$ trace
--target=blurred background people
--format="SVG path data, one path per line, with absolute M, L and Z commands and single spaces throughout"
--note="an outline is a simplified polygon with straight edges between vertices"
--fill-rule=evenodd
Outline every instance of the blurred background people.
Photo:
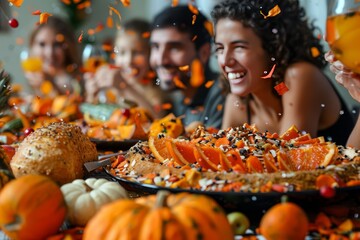
M 59 94 L 70 94 L 68 93 L 82 94 L 80 68 L 81 64 L 77 41 L 72 27 L 64 20 L 56 16 L 50 16 L 46 23 L 37 25 L 30 35 L 28 52 L 22 52 L 21 60 L 25 76 L 35 95 L 38 96 L 49 95 L 53 96 Z
M 212 71 L 209 65 L 209 59 L 211 55 L 211 35 L 209 31 L 206 27 L 210 24 L 205 16 L 200 12 L 196 14 L 191 11 L 188 6 L 166 7 L 156 15 L 152 23 L 152 28 L 150 41 L 151 45 L 151 54 L 150 61 L 152 68 L 156 71 L 158 79 L 157 80 L 162 90 L 170 93 L 172 105 L 171 111 L 177 116 L 181 116 L 185 126 L 191 126 L 195 127 L 200 124 L 210 127 L 221 128 L 223 111 L 222 108 L 225 98 L 221 93 L 217 74 Z
M 147 109 L 152 113 L 154 117 L 162 117 L 165 113 L 160 106 L 164 100 L 164 94 L 155 83 L 155 74 L 151 71 L 149 63 L 150 51 L 149 41 L 150 31 L 150 26 L 147 21 L 140 19 L 132 19 L 125 23 L 118 32 L 115 41 L 114 51 L 115 55 L 114 61 L 114 65 L 106 65 L 99 67 L 95 74 L 87 73 L 85 76 L 86 93 L 88 102 L 98 102 L 100 97 L 111 98 L 112 95 L 117 98 L 130 100 Z M 116 99 L 106 99 L 103 101 L 116 101 Z
M 225 78 L 230 92 L 227 97 L 222 128 L 239 126 L 246 122 L 251 124 L 255 124 L 260 131 L 283 133 L 294 124 L 301 131 L 309 132 L 312 137 L 322 136 L 339 144 L 345 144 L 354 124 L 352 117 L 341 98 L 323 72 L 326 62 L 323 57 L 323 49 L 318 38 L 314 36 L 314 26 L 308 24 L 304 9 L 299 6 L 298 0 L 272 1 L 255 0 L 251 2 L 243 0 L 226 0 L 215 6 L 211 14 L 215 25 L 215 42 L 216 54 L 221 71 Z
M 360 75 L 351 71 L 343 65 L 340 61 L 336 60 L 333 53 L 330 51 L 325 54 L 325 58 L 330 64 L 330 70 L 336 75 L 335 77 L 336 81 L 349 91 L 349 93 L 354 99 L 360 103 Z M 347 142 L 348 146 L 360 149 L 360 115 L 358 112 L 358 117 L 354 128 Z

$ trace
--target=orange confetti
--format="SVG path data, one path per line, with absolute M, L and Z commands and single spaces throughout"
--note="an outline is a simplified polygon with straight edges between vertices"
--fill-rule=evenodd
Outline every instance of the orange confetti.
M 213 86 L 214 82 L 214 80 L 210 80 L 212 81 L 207 81 L 205 85 L 206 88 L 211 88 L 209 87 Z
M 180 66 L 179 69 L 181 71 L 188 71 L 189 69 L 189 65 L 183 65 L 185 66 Z
M 218 104 L 220 105 L 217 105 L 217 111 L 221 111 L 223 109 L 223 105 L 222 104 Z
M 274 72 L 276 65 L 277 64 L 274 64 L 270 72 L 265 76 L 261 77 L 262 79 L 266 79 L 271 78 Z
M 191 68 L 191 72 L 190 85 L 193 87 L 197 87 L 201 86 L 204 82 L 205 80 L 203 66 L 199 59 L 195 59 L 192 61 Z
M 195 35 L 192 39 L 192 42 L 194 42 L 197 38 L 199 36 Z
M 113 20 L 111 16 L 108 16 L 106 22 L 106 24 L 108 28 L 113 28 L 114 25 Z
M 46 95 L 50 94 L 53 90 L 53 86 L 51 82 L 47 80 L 46 80 L 41 84 L 40 88 L 40 91 L 45 95 Z
M 130 0 L 121 0 L 122 3 L 124 7 L 129 7 L 131 4 Z
M 21 7 L 22 3 L 23 5 L 23 0 L 8 0 L 9 3 L 17 7 Z
M 266 16 L 261 10 L 260 13 L 264 18 L 265 19 L 269 17 L 273 17 L 281 13 L 281 10 L 279 6 L 277 5 L 275 5 L 268 13 Z
M 69 0 L 61 0 L 64 4 L 69 5 L 71 4 L 71 1 Z
M 33 15 L 40 15 L 41 14 L 41 10 L 35 10 L 37 11 L 33 11 L 32 14 Z
M 77 7 L 78 10 L 82 10 L 91 6 L 91 2 L 89 1 L 85 1 L 85 2 L 78 4 Z
M 186 85 L 178 78 L 180 77 L 175 76 L 173 79 L 175 86 L 177 86 L 177 87 L 182 89 L 186 89 Z
M 184 98 L 183 102 L 185 105 L 189 105 L 191 103 L 191 99 L 189 97 L 185 97 L 187 98 Z
M 90 28 L 89 30 L 88 28 L 87 34 L 90 35 L 90 36 L 95 34 L 97 32 L 95 30 Z
M 65 38 L 63 34 L 56 34 L 55 38 L 57 42 L 64 42 Z
M 193 15 L 192 18 L 192 25 L 194 25 L 196 21 L 197 15 Z
M 104 25 L 101 23 L 99 23 L 96 27 L 95 31 L 97 32 L 101 32 L 104 28 Z
M 179 2 L 179 0 L 172 0 L 172 2 L 171 6 L 174 7 L 178 6 Z
M 199 13 L 198 9 L 190 2 L 188 4 L 189 11 L 190 10 L 193 14 L 198 15 Z
M 149 38 L 150 38 L 151 33 L 149 32 L 146 32 L 142 33 L 142 38 L 148 39 Z
M 120 21 L 121 19 L 121 15 L 119 11 L 113 7 L 109 6 L 110 11 L 110 15 L 113 11 L 119 18 Z
M 284 94 L 288 91 L 289 91 L 289 90 L 285 83 L 283 82 L 280 83 L 274 87 L 274 88 L 280 96 Z
M 309 50 L 311 50 L 312 57 L 316 58 L 317 57 L 320 55 L 320 51 L 317 49 L 319 48 L 313 47 Z
M 172 104 L 170 103 L 166 103 L 162 104 L 162 109 L 166 110 L 170 110 L 172 108 Z
M 211 36 L 214 36 L 214 31 L 213 24 L 209 21 L 205 21 L 204 24 L 205 29 L 206 29 Z
M 81 43 L 83 39 L 83 31 L 82 31 L 78 38 L 78 43 Z
M 40 17 L 39 24 L 42 24 L 47 23 L 48 17 L 52 16 L 53 15 L 46 12 L 42 12 L 44 13 L 41 13 L 39 19 Z

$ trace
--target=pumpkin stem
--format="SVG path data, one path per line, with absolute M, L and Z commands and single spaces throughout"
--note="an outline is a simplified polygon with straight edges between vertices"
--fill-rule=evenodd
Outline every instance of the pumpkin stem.
M 83 182 L 83 184 L 85 188 L 86 192 L 90 192 L 94 189 L 92 188 L 85 182 Z
M 166 202 L 167 198 L 170 194 L 170 192 L 169 191 L 161 190 L 157 192 L 156 198 L 156 202 L 154 207 L 157 208 L 165 207 L 167 206 Z
M 22 223 L 21 219 L 17 214 L 15 217 L 15 220 L 12 222 L 4 225 L 4 229 L 5 229 L 10 232 L 17 231 L 19 231 L 21 229 Z

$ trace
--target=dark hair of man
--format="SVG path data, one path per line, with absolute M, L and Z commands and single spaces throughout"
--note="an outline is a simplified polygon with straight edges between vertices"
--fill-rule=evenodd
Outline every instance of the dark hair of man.
M 283 81 L 284 75 L 287 68 L 290 64 L 301 61 L 309 62 L 322 69 L 326 66 L 326 62 L 323 56 L 324 51 L 319 38 L 315 37 L 314 35 L 318 29 L 312 23 L 308 24 L 304 9 L 299 4 L 299 0 L 225 0 L 214 7 L 211 15 L 215 25 L 221 19 L 227 18 L 233 20 L 240 21 L 244 26 L 252 28 L 256 35 L 261 39 L 263 47 L 270 57 L 272 62 L 277 65 L 273 77 L 274 83 Z M 282 11 L 276 16 L 265 17 L 271 9 L 273 9 L 277 4 Z M 313 55 L 311 50 L 315 48 L 320 52 L 317 56 Z
M 156 15 L 152 23 L 151 29 L 153 30 L 161 28 L 174 27 L 179 31 L 189 33 L 191 38 L 195 45 L 196 49 L 199 49 L 203 44 L 211 42 L 212 38 L 205 26 L 205 24 L 208 20 L 200 11 L 197 15 L 190 11 L 189 6 L 179 6 L 166 8 Z

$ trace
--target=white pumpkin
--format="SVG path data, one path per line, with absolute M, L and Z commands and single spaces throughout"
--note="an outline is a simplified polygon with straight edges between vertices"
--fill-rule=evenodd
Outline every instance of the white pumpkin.
M 108 180 L 103 178 L 95 179 L 97 178 L 89 178 L 85 180 L 81 179 L 77 179 L 60 187 L 65 199 L 68 209 L 68 219 L 71 224 L 78 226 L 85 226 L 86 224 L 96 213 L 102 206 L 115 200 L 124 198 L 128 198 L 126 190 L 117 183 Z

